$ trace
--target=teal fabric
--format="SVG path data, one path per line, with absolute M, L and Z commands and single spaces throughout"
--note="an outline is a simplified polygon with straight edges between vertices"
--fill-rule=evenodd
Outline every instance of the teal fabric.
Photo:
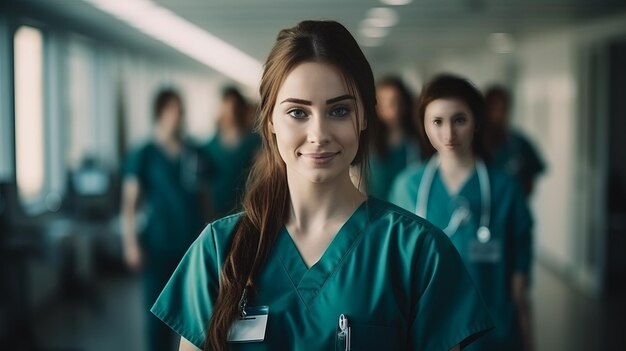
M 491 161 L 494 166 L 504 169 L 510 175 L 517 178 L 523 186 L 526 186 L 534 181 L 536 177 L 545 171 L 545 165 L 536 150 L 527 138 L 520 133 L 515 131 L 510 131 L 504 143 L 494 150 Z
M 260 138 L 258 134 L 249 134 L 242 138 L 239 144 L 231 147 L 224 145 L 219 133 L 205 146 L 204 150 L 208 157 L 211 165 L 210 175 L 208 179 L 210 183 L 212 213 L 211 218 L 218 218 L 239 211 L 239 206 L 245 186 L 246 179 L 253 160 L 261 144 Z
M 492 327 L 491 319 L 458 254 L 445 235 L 423 219 L 388 203 L 370 197 L 345 223 L 318 262 L 308 270 L 285 227 L 281 230 L 273 250 L 257 280 L 257 289 L 247 306 L 269 306 L 269 318 L 264 342 L 256 343 L 229 344 L 231 350 L 343 350 L 343 344 L 337 337 L 339 315 L 346 314 L 352 327 L 352 350 L 450 350 L 454 345 L 469 343 Z M 205 338 L 205 332 L 218 292 L 220 266 L 225 259 L 234 227 L 242 214 L 237 214 L 214 222 L 208 226 L 187 253 L 153 307 L 151 311 L 179 334 L 201 348 Z
M 181 154 L 177 157 L 167 156 L 158 145 L 151 142 L 131 152 L 124 164 L 124 177 L 136 177 L 139 182 L 143 201 L 148 213 L 146 226 L 140 235 L 141 247 L 143 252 L 144 266 L 142 280 L 144 301 L 147 315 L 146 326 L 147 350 L 171 350 L 170 346 L 174 340 L 174 336 L 161 321 L 147 312 L 173 272 L 177 264 L 201 231 L 203 223 L 200 211 L 200 200 L 202 185 L 202 180 L 205 176 L 207 165 L 201 152 L 190 143 L 185 143 Z
M 479 226 L 482 204 L 478 177 L 476 171 L 471 175 L 457 195 L 450 196 L 438 172 L 434 176 L 427 207 L 427 219 L 440 228 L 445 228 L 448 224 L 451 216 L 459 201 L 468 201 L 471 212 L 471 218 L 468 223 L 461 225 L 455 234 L 451 235 L 451 240 L 461 255 L 474 281 L 479 288 L 493 316 L 496 328 L 485 337 L 477 341 L 470 349 L 477 350 L 520 350 L 521 341 L 519 333 L 517 312 L 511 297 L 511 285 L 512 275 L 517 272 L 529 275 L 532 258 L 532 244 L 531 240 L 532 218 L 518 182 L 503 171 L 490 166 L 488 170 L 491 186 L 491 221 L 490 228 L 492 237 L 490 241 L 499 243 L 501 259 L 496 262 L 477 262 L 472 259 L 470 249 L 472 242 L 476 243 L 476 232 Z M 419 185 L 423 176 L 424 166 L 409 168 L 397 177 L 390 194 L 390 201 L 410 211 L 415 212 Z
M 171 255 L 175 257 L 181 257 L 200 232 L 203 225 L 200 203 L 201 199 L 202 183 L 207 167 L 206 159 L 197 147 L 187 142 L 183 145 L 183 150 L 178 157 L 170 157 L 156 143 L 150 142 L 132 152 L 125 162 L 124 177 L 136 177 L 140 185 L 142 198 L 148 212 L 147 223 L 141 239 L 143 246 L 149 253 L 157 252 L 161 255 Z
M 386 155 L 381 155 L 376 152 L 371 152 L 369 160 L 370 171 L 369 173 L 367 190 L 369 195 L 385 200 L 396 176 L 405 169 L 408 165 L 420 161 L 420 155 L 417 145 L 417 141 L 406 141 L 398 145 L 389 149 Z

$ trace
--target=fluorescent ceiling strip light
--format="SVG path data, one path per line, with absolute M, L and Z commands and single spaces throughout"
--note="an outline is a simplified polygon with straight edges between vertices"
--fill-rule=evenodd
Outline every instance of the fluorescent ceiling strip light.
M 406 5 L 412 2 L 412 0 L 382 0 L 380 1 L 384 4 L 397 6 L 402 5 Z
M 379 27 L 392 27 L 398 23 L 398 16 L 395 11 L 389 8 L 381 7 L 377 7 L 369 10 L 367 14 L 367 21 L 370 26 Z
M 146 34 L 176 49 L 186 55 L 208 66 L 240 83 L 254 88 L 258 86 L 262 70 L 262 64 L 257 60 L 210 33 L 182 18 L 164 7 L 159 6 L 148 0 L 84 0 L 97 8 L 122 20 Z

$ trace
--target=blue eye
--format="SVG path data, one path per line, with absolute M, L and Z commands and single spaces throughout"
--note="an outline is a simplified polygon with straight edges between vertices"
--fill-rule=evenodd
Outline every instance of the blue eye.
M 307 115 L 304 110 L 298 109 L 293 109 L 287 112 L 292 117 L 296 119 L 302 119 L 307 117 Z
M 336 107 L 338 108 L 333 108 L 330 112 L 330 116 L 332 117 L 339 118 L 344 117 L 350 113 L 350 109 L 349 109 L 345 107 Z

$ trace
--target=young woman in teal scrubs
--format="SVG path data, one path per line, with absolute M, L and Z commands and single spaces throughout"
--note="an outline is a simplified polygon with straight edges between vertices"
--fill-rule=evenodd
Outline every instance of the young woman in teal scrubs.
M 260 88 L 261 97 L 258 124 L 264 147 L 251 172 L 243 206 L 244 212 L 220 219 L 208 225 L 187 253 L 151 310 L 181 336 L 180 350 L 450 350 L 459 350 L 490 329 L 492 323 L 485 306 L 458 254 L 444 233 L 414 214 L 382 201 L 366 197 L 351 182 L 350 167 L 366 165 L 369 121 L 375 117 L 375 87 L 370 67 L 354 38 L 340 23 L 328 21 L 307 21 L 281 31 L 265 65 Z
M 260 146 L 260 139 L 257 133 L 252 133 L 249 121 L 248 103 L 238 90 L 233 87 L 227 87 L 222 93 L 222 104 L 218 124 L 218 132 L 204 147 L 211 166 L 208 180 L 210 185 L 211 209 L 210 219 L 216 219 L 240 211 L 238 207 L 245 185 L 245 181 L 253 160 Z
M 434 79 L 422 89 L 418 110 L 418 126 L 431 143 L 435 153 L 425 165 L 409 169 L 399 175 L 393 186 L 390 196 L 392 202 L 427 219 L 448 234 L 461 255 L 474 281 L 478 286 L 490 309 L 496 328 L 469 348 L 477 350 L 531 350 L 530 321 L 527 294 L 528 279 L 531 263 L 531 237 L 532 221 L 523 192 L 518 182 L 504 171 L 492 166 L 486 167 L 484 161 L 487 157 L 483 142 L 485 115 L 484 101 L 479 91 L 468 81 L 459 77 L 444 75 Z
M 152 140 L 133 151 L 125 161 L 122 197 L 123 243 L 125 261 L 130 269 L 137 271 L 142 270 L 144 301 L 147 305 L 146 311 L 158 296 L 179 262 L 202 228 L 207 199 L 206 184 L 203 180 L 207 166 L 201 151 L 183 138 L 183 106 L 181 96 L 173 89 L 164 89 L 157 94 L 154 105 L 155 128 Z M 175 336 L 160 320 L 147 313 L 146 327 L 147 335 L 147 349 L 153 351 L 166 350 L 175 340 Z M 140 235 L 137 220 L 136 221 L 139 202 L 145 202 L 148 212 L 145 230 Z
M 399 77 L 389 76 L 378 81 L 376 90 L 377 96 L 377 111 L 378 121 L 377 132 L 373 134 L 373 148 L 370 158 L 370 170 L 367 187 L 367 194 L 386 200 L 390 189 L 396 176 L 408 166 L 421 161 L 420 147 L 414 122 L 413 95 Z

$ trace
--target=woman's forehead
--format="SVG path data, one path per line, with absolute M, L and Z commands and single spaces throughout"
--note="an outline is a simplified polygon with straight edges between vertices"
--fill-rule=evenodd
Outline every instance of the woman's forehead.
M 338 96 L 352 94 L 347 81 L 343 73 L 336 66 L 323 62 L 304 62 L 296 66 L 287 74 L 278 91 L 277 98 L 277 104 L 288 98 L 294 98 L 301 99 L 313 102 L 322 102 Z

